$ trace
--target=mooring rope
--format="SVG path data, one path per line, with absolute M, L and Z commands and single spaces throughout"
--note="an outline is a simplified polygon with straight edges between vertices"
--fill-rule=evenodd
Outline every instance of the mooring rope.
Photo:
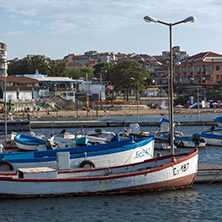
M 210 182 L 208 183 L 211 184 L 212 184 L 221 173 L 222 171 L 222 169 L 220 169 L 220 170 L 216 177 Z

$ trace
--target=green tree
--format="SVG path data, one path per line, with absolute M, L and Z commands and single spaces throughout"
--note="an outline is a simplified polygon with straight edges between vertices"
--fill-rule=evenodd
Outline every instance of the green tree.
M 94 77 L 93 70 L 87 67 L 83 66 L 78 68 L 79 77 L 83 77 L 84 80 L 86 80 L 86 76 L 88 75 L 88 80 L 93 80 Z
M 37 69 L 40 73 L 45 74 L 49 74 L 49 68 L 45 61 L 41 56 L 37 55 L 36 55 L 32 57 L 25 57 L 22 61 L 18 63 L 19 62 L 14 62 L 10 63 L 8 69 L 8 73 L 9 75 L 24 74 L 34 74 L 36 71 Z
M 103 62 L 99 62 L 98 64 L 93 67 L 93 71 L 94 75 L 97 79 L 101 77 L 99 76 L 102 75 L 102 79 L 106 81 L 110 81 L 110 73 L 114 65 L 113 63 Z
M 140 91 L 144 88 L 144 83 L 149 81 L 152 82 L 152 79 L 147 71 L 143 68 L 141 68 L 139 63 L 135 61 L 129 60 L 124 60 L 124 61 L 115 65 L 112 70 L 110 74 L 111 81 L 113 82 L 115 91 L 122 90 L 126 90 L 127 96 L 127 100 L 128 102 L 128 97 L 129 89 L 132 89 L 137 90 L 139 83 L 139 87 Z M 146 78 L 146 80 L 143 79 Z
M 60 61 L 54 61 L 50 64 L 49 71 L 49 76 L 55 76 L 64 77 L 68 77 L 69 75 L 68 68 L 67 70 L 66 62 L 64 61 L 58 60 Z

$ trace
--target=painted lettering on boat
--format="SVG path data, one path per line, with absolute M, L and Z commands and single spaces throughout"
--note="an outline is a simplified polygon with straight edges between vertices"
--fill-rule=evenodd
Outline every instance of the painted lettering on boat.
M 148 155 L 149 157 L 150 155 L 150 148 L 146 148 L 148 149 L 144 149 L 140 151 L 136 151 L 136 158 L 141 158 Z
M 174 176 L 179 175 L 181 173 L 182 173 L 186 172 L 189 168 L 189 163 L 190 162 L 186 163 L 177 168 L 178 167 L 174 167 L 173 170 L 173 172 Z

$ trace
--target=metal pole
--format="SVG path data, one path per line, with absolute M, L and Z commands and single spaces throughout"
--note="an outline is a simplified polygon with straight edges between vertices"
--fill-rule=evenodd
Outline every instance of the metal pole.
M 174 133 L 173 120 L 174 122 L 173 113 L 173 68 L 172 51 L 172 24 L 169 24 L 170 38 L 170 144 L 171 154 L 174 154 Z
M 199 107 L 199 80 L 197 80 L 197 101 L 198 105 L 197 103 L 198 107 L 198 120 L 200 120 L 200 116 Z
M 6 94 L 6 64 L 5 62 L 4 69 L 5 67 L 4 72 L 4 100 L 5 104 L 4 102 L 5 110 L 5 119 L 4 117 L 5 121 L 5 144 L 7 141 L 7 109 Z
M 137 88 L 137 122 L 139 122 L 139 81 L 137 81 L 137 85 L 138 83 Z

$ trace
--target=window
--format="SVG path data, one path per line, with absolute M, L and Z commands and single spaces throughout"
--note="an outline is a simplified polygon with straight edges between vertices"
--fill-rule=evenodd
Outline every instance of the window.
M 175 69 L 175 73 L 179 73 L 179 67 L 176 67 Z
M 200 72 L 200 66 L 195 66 L 195 72 Z
M 216 71 L 219 71 L 220 70 L 220 66 L 216 66 Z
M 211 71 L 211 66 L 209 65 L 204 67 L 205 69 L 205 71 Z
M 221 76 L 217 75 L 216 78 L 217 81 L 219 81 L 219 77 Z
M 182 72 L 185 73 L 186 73 L 186 67 L 182 67 Z
M 192 72 L 193 71 L 193 67 L 191 66 L 188 67 L 188 72 Z

